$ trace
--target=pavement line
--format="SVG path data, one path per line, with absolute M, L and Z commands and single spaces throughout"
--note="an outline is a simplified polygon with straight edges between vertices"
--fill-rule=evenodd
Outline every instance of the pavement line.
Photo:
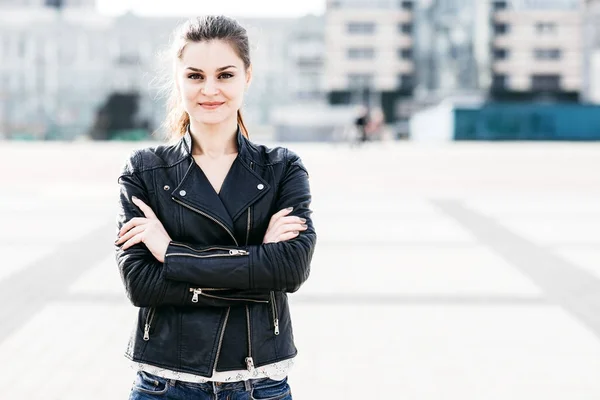
M 331 293 L 331 294 L 297 295 L 290 296 L 290 302 L 294 304 L 312 304 L 341 306 L 352 305 L 425 305 L 539 305 L 547 305 L 547 300 L 540 297 L 527 297 L 495 295 L 486 296 L 476 295 L 454 295 L 416 294 L 412 295 L 396 294 L 369 294 Z M 57 300 L 61 302 L 76 302 L 105 303 L 131 305 L 125 295 L 105 294 L 71 293 Z
M 455 219 L 461 226 L 470 231 L 478 238 L 479 242 L 486 245 L 525 275 L 541 288 L 550 302 L 558 304 L 572 314 L 593 332 L 596 336 L 600 337 L 600 280 L 590 273 L 554 253 L 546 246 L 540 246 L 512 232 L 494 219 L 466 207 L 461 202 L 452 200 L 431 200 L 434 204 L 446 214 Z
M 67 291 L 70 285 L 91 268 L 106 259 L 107 252 L 113 245 L 115 230 L 115 223 L 110 223 L 97 228 L 69 243 L 60 244 L 54 252 L 0 280 L 0 340 L 0 344 L 36 314 L 48 303 L 62 297 Z

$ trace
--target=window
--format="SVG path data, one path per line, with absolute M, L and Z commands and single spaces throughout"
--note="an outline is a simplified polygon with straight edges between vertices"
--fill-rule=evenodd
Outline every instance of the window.
M 413 1 L 403 0 L 404 1 L 400 1 L 400 7 L 405 10 L 412 11 L 414 6 L 414 5 Z
M 507 49 L 500 48 L 496 48 L 493 52 L 493 56 L 495 60 L 503 60 L 508 58 L 508 54 L 509 54 Z
M 508 77 L 504 74 L 494 74 L 492 78 L 492 88 L 496 90 L 499 90 L 506 89 L 508 85 Z
M 534 51 L 534 55 L 535 59 L 540 60 L 557 60 L 561 58 L 561 50 L 559 49 L 553 48 L 555 49 L 535 49 Z
M 347 24 L 347 32 L 353 34 L 373 34 L 375 31 L 375 27 L 376 27 L 375 23 L 371 22 L 351 22 Z
M 558 91 L 560 88 L 560 75 L 532 75 L 531 80 L 531 84 L 532 90 L 537 91 Z
M 347 55 L 349 59 L 370 59 L 374 58 L 374 53 L 375 53 L 373 48 L 351 48 L 349 49 L 348 50 Z
M 505 1 L 500 0 L 496 0 L 494 1 L 493 2 L 492 7 L 494 11 L 504 10 L 507 9 L 507 2 Z
M 370 74 L 348 74 L 348 84 L 349 88 L 353 88 L 355 89 L 359 88 L 372 87 L 373 85 L 373 76 Z
M 402 24 L 398 24 L 398 31 L 401 32 L 405 34 L 412 34 L 413 30 L 413 24 L 411 23 L 400 23 Z
M 553 22 L 539 22 L 535 24 L 535 29 L 538 34 L 553 34 L 557 32 L 557 24 Z
M 400 89 L 407 90 L 412 90 L 414 86 L 415 82 L 414 81 L 414 76 L 411 74 L 400 74 L 398 77 L 398 85 Z
M 508 24 L 504 23 L 495 23 L 494 26 L 494 33 L 497 35 L 502 35 L 507 33 L 508 31 Z
M 410 48 L 400 48 L 402 49 L 398 49 L 398 57 L 405 60 L 411 60 L 413 57 L 413 50 Z

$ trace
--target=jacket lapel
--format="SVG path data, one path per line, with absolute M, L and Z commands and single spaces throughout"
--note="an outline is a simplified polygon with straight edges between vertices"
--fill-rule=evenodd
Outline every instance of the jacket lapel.
M 269 184 L 256 173 L 244 159 L 238 156 L 232 165 L 230 170 L 222 186 L 219 196 L 232 219 L 234 221 L 249 207 L 267 193 L 271 188 Z
M 172 194 L 175 201 L 195 211 L 215 220 L 227 228 L 232 236 L 234 231 L 233 222 L 227 209 L 201 169 L 190 156 L 189 162 L 190 164 L 184 177 Z
M 189 166 L 183 179 L 172 193 L 172 197 L 178 202 L 219 222 L 233 234 L 234 230 L 233 221 L 240 217 L 245 210 L 271 190 L 271 186 L 257 173 L 252 168 L 253 158 L 250 151 L 248 141 L 242 134 L 238 126 L 237 136 L 238 146 L 238 156 L 233 163 L 224 181 L 219 194 L 217 194 L 199 166 L 195 162 L 191 154 L 192 138 L 189 129 L 182 139 L 185 151 L 189 157 Z

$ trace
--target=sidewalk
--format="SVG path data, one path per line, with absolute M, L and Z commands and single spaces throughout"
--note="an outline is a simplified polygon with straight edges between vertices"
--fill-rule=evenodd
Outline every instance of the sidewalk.
M 528 400 L 599 399 L 600 393 L 600 155 L 599 144 L 504 143 L 419 146 L 409 143 L 369 143 L 361 148 L 322 144 L 291 144 L 309 168 L 318 241 L 309 281 L 290 300 L 299 355 L 290 379 L 295 399 Z M 0 277 L 0 400 L 98 400 L 127 398 L 134 375 L 123 355 L 136 312 L 126 299 L 113 256 L 118 170 L 135 143 L 108 144 L 0 143 L 0 249 L 3 255 Z

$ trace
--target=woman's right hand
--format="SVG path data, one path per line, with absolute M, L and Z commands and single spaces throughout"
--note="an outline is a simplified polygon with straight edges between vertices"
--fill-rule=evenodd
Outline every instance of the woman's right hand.
M 288 214 L 292 212 L 293 207 L 289 207 L 278 212 L 271 217 L 268 227 L 263 240 L 263 243 L 275 243 L 292 239 L 298 236 L 300 231 L 307 230 L 306 219 L 294 216 L 288 216 Z

